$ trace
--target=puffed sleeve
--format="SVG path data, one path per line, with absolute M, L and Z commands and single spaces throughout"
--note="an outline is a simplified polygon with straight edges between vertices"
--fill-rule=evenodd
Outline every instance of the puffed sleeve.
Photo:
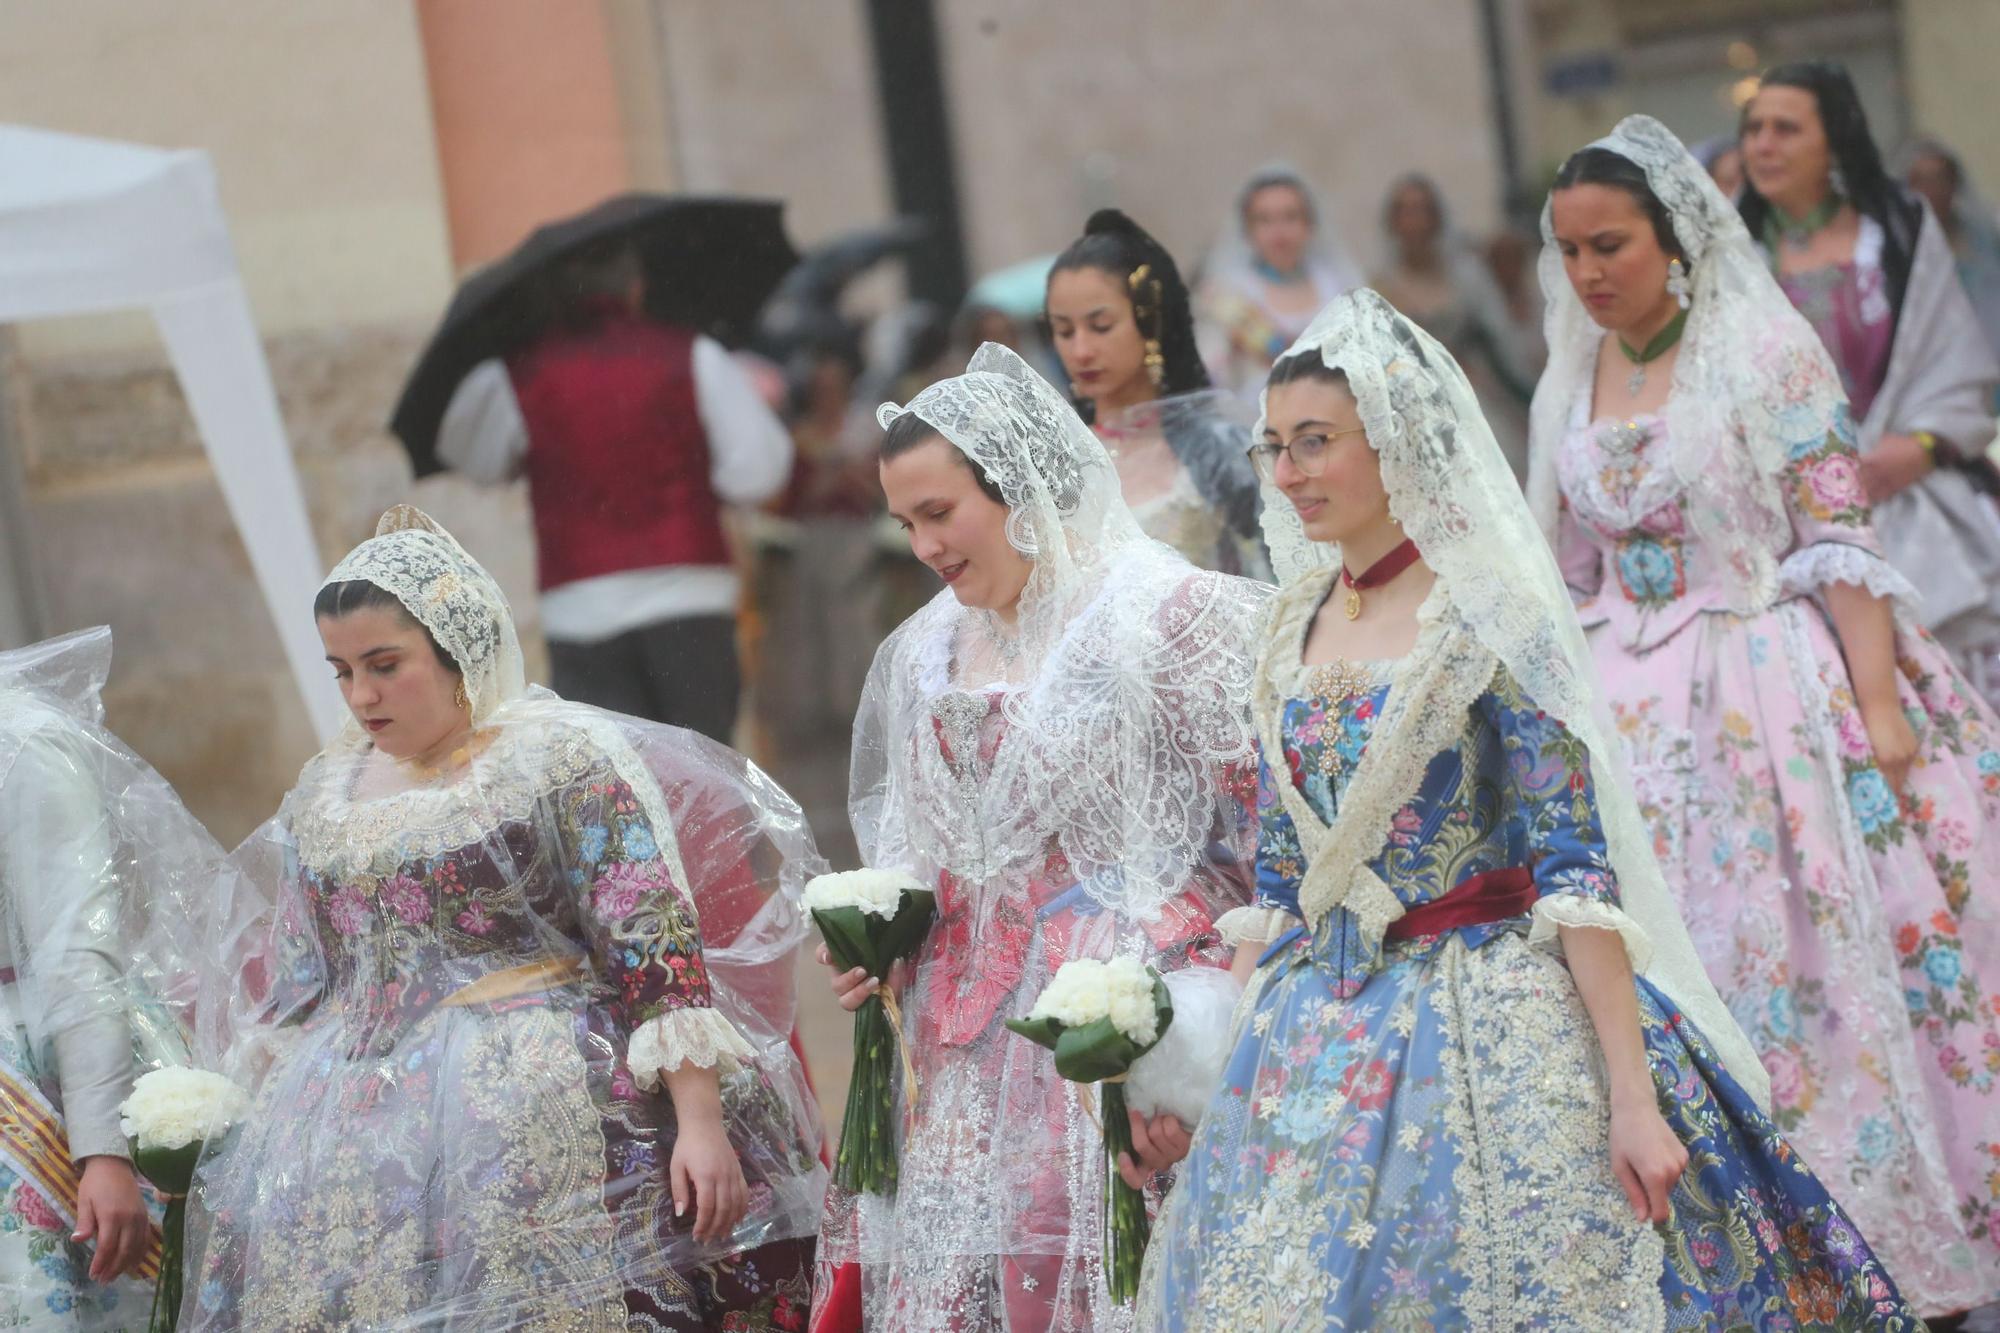
M 1793 533 L 1793 549 L 1780 566 L 1780 581 L 1787 592 L 1812 595 L 1828 584 L 1846 583 L 1912 606 L 1917 593 L 1905 577 L 1890 565 L 1872 524 L 1870 509 L 1862 481 L 1852 419 L 1844 406 L 1837 410 L 1825 433 L 1808 436 L 1791 447 L 1782 477 L 1782 488 Z
M 1233 910 L 1218 920 L 1217 927 L 1227 942 L 1243 947 L 1267 944 L 1301 922 L 1298 894 L 1306 863 L 1297 830 L 1279 795 L 1272 770 L 1260 752 L 1256 803 L 1258 830 L 1254 899 L 1251 905 Z
M 686 1063 L 706 1068 L 751 1058 L 753 1051 L 728 1018 L 714 1008 L 689 886 L 678 883 L 679 865 L 661 845 L 673 832 L 655 828 L 631 784 L 605 761 L 556 793 L 554 812 L 578 915 L 593 960 L 616 988 L 615 1009 L 630 1031 L 629 1060 L 635 1081 L 648 1091 L 656 1086 L 660 1072 L 673 1072 Z
M 9 896 L 15 938 L 9 942 L 24 1002 L 37 1008 L 41 1030 L 52 1045 L 72 1160 L 99 1155 L 129 1157 L 129 1144 L 120 1127 L 118 1108 L 132 1088 L 133 1058 L 125 986 L 115 938 L 120 891 L 102 796 L 87 769 L 51 731 L 28 740 L 0 792 L 0 877 Z
M 1587 750 L 1572 732 L 1533 704 L 1503 669 L 1478 706 L 1499 737 L 1505 762 L 1506 791 L 1513 813 L 1523 824 L 1538 898 L 1532 913 L 1530 941 L 1545 947 L 1559 947 L 1558 927 L 1589 927 L 1616 931 L 1624 941 L 1635 972 L 1645 969 L 1652 949 L 1643 929 L 1623 909 L 1610 860 Z

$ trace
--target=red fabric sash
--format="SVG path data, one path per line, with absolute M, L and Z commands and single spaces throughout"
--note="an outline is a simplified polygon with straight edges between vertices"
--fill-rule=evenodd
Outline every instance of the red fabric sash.
M 1531 908 L 1538 897 L 1531 870 L 1524 867 L 1512 867 L 1472 876 L 1439 898 L 1411 908 L 1388 926 L 1385 937 L 1394 941 L 1444 933 L 1458 928 L 1498 922 L 1523 914 Z

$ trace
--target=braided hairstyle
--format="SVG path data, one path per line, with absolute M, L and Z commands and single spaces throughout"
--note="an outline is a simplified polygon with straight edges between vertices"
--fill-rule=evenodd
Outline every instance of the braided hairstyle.
M 1197 350 L 1189 292 L 1170 253 L 1123 211 L 1109 207 L 1091 214 L 1083 234 L 1058 256 L 1049 275 L 1093 267 L 1123 284 L 1133 303 L 1135 320 L 1143 337 L 1158 343 L 1163 361 L 1161 395 L 1172 395 L 1210 388 L 1210 378 Z M 1074 400 L 1074 404 L 1087 423 L 1094 417 L 1094 404 L 1088 400 Z

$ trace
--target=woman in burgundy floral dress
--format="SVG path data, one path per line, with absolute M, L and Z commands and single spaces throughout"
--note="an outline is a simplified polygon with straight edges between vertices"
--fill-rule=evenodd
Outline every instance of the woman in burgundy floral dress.
M 617 716 L 525 688 L 514 624 L 496 584 L 451 537 L 414 510 L 398 510 L 331 575 L 314 608 L 353 723 L 306 768 L 276 817 L 237 854 L 248 880 L 273 890 L 268 901 L 216 904 L 217 958 L 256 958 L 251 968 L 217 967 L 210 1013 L 227 1003 L 236 1036 L 226 1059 L 256 1086 L 255 1109 L 203 1167 L 191 1215 L 188 1328 L 785 1329 L 803 1327 L 823 1170 L 810 1098 L 791 1048 L 791 956 L 804 930 L 796 890 L 818 863 L 797 807 L 753 767 L 695 734 Z

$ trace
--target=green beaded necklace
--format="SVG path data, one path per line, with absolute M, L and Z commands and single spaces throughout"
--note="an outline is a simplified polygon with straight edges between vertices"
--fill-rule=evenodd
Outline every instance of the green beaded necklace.
M 1644 386 L 1647 364 L 1657 359 L 1677 344 L 1684 330 L 1689 312 L 1684 309 L 1677 312 L 1671 320 L 1651 339 L 1643 350 L 1634 350 L 1621 336 L 1616 339 L 1619 349 L 1635 367 L 1627 381 L 1628 394 L 1637 395 Z
M 1829 224 L 1837 214 L 1844 201 L 1840 195 L 1830 192 L 1821 202 L 1800 218 L 1794 218 L 1772 203 L 1763 228 L 1764 241 L 1775 255 L 1781 241 L 1796 251 L 1802 251 L 1809 245 L 1814 234 Z

